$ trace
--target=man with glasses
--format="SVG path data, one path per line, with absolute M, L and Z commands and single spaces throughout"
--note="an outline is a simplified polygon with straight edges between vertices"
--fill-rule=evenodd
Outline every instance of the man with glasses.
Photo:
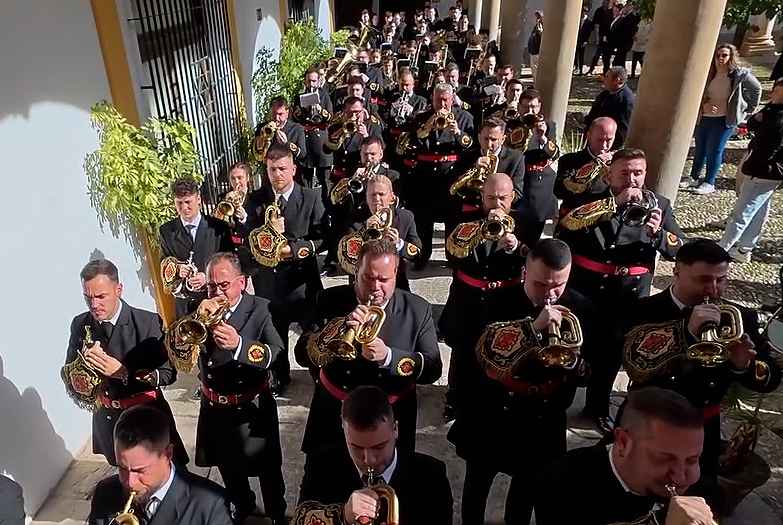
M 281 469 L 282 459 L 276 402 L 270 391 L 268 369 L 278 354 L 284 350 L 283 343 L 272 322 L 268 300 L 245 293 L 246 277 L 242 273 L 238 259 L 233 253 L 219 252 L 211 257 L 207 266 L 207 280 L 208 300 L 198 308 L 214 308 L 219 301 L 227 301 L 229 307 L 222 321 L 214 326 L 199 359 L 202 392 L 196 440 L 196 464 L 200 466 L 217 466 L 235 510 L 237 522 L 241 523 L 246 516 L 257 513 L 254 494 L 248 482 L 248 476 L 259 476 L 265 514 L 276 524 L 285 523 L 285 487 Z

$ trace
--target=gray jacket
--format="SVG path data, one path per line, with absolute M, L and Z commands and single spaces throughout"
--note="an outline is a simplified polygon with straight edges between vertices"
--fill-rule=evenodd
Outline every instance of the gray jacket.
M 761 86 L 759 82 L 748 68 L 738 67 L 729 74 L 731 81 L 731 90 L 727 104 L 726 127 L 735 127 L 740 123 L 745 121 L 748 114 L 752 114 L 756 110 L 761 98 Z M 707 97 L 707 86 L 705 86 L 701 104 L 703 104 Z

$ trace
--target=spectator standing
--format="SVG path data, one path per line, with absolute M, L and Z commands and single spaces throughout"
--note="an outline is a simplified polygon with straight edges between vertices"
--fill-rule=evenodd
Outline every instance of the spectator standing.
M 652 28 L 652 20 L 641 20 L 633 39 L 632 54 L 630 76 L 632 79 L 636 77 L 636 68 L 637 62 L 642 68 L 647 45 Z
M 535 16 L 536 20 L 528 40 L 527 49 L 530 56 L 530 65 L 534 85 L 535 83 L 543 31 L 543 13 L 540 11 L 535 11 Z
M 740 122 L 744 121 L 747 115 L 754 112 L 760 100 L 761 85 L 748 68 L 740 67 L 737 61 L 738 52 L 732 44 L 723 43 L 717 47 L 709 73 L 703 96 L 700 117 L 695 130 L 695 148 L 693 164 L 689 179 L 681 182 L 680 187 L 684 189 L 693 188 L 696 194 L 708 194 L 715 191 L 715 181 L 721 168 L 726 144 Z M 700 180 L 700 173 L 706 162 L 706 175 L 704 180 Z
M 582 13 L 581 17 L 580 26 L 577 38 L 577 44 L 574 62 L 575 74 L 578 75 L 582 75 L 584 66 L 585 52 L 587 46 L 595 25 L 589 16 L 589 8 L 586 4 L 582 9 Z
M 589 69 L 587 74 L 592 75 L 598 61 L 599 57 L 602 59 L 604 75 L 610 66 L 611 51 L 612 52 L 609 41 L 609 36 L 612 22 L 615 17 L 614 9 L 611 5 L 610 0 L 603 0 L 602 5 L 597 8 L 593 15 L 593 23 L 598 29 L 599 41 Z
M 617 124 L 617 130 L 614 144 L 616 148 L 621 148 L 627 135 L 631 116 L 635 103 L 635 95 L 626 82 L 627 78 L 627 73 L 624 67 L 616 66 L 610 68 L 604 77 L 603 82 L 605 88 L 595 99 L 588 114 L 585 119 L 585 129 L 589 129 L 591 122 L 599 117 L 611 117 Z

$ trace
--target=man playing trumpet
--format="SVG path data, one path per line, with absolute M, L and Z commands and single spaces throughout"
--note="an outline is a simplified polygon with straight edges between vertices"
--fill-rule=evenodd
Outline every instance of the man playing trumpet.
M 255 496 L 248 482 L 248 476 L 259 476 L 265 512 L 277 525 L 285 523 L 285 487 L 281 469 L 282 461 L 276 403 L 270 391 L 268 369 L 278 354 L 284 351 L 283 343 L 272 322 L 268 300 L 244 293 L 246 282 L 237 257 L 230 253 L 217 253 L 211 257 L 207 268 L 209 297 L 199 308 L 216 308 L 220 303 L 228 306 L 224 318 L 211 328 L 204 349 L 198 354 L 202 392 L 196 440 L 196 464 L 200 466 L 217 466 L 236 511 L 237 523 L 256 511 Z
M 429 384 L 440 378 L 442 366 L 430 304 L 415 294 L 394 288 L 399 260 L 397 247 L 387 239 L 363 243 L 358 259 L 358 267 L 355 284 L 327 288 L 317 295 L 312 320 L 304 326 L 304 332 L 298 341 L 295 350 L 297 361 L 318 377 L 303 438 L 302 450 L 308 455 L 319 451 L 345 448 L 339 420 L 340 404 L 356 386 L 369 384 L 378 386 L 388 395 L 400 428 L 400 447 L 408 451 L 414 450 L 417 412 L 415 384 Z M 364 344 L 352 339 L 352 334 L 368 326 L 369 322 L 376 331 L 373 338 Z M 340 352 L 332 351 L 332 344 L 346 343 Z
M 282 144 L 290 149 L 297 164 L 304 165 L 307 159 L 307 151 L 305 131 L 302 125 L 289 118 L 290 112 L 289 104 L 284 97 L 276 97 L 270 103 L 270 120 L 265 123 L 260 123 L 255 130 L 255 152 L 260 161 L 265 159 L 267 151 L 271 145 Z
M 730 255 L 713 240 L 699 239 L 685 244 L 677 253 L 672 285 L 659 293 L 639 300 L 629 312 L 621 331 L 625 336 L 623 354 L 624 367 L 636 386 L 654 385 L 677 391 L 704 412 L 704 448 L 701 458 L 703 478 L 714 486 L 717 481 L 720 446 L 720 405 L 732 382 L 737 381 L 746 388 L 760 392 L 769 392 L 776 389 L 781 379 L 781 371 L 771 356 L 768 342 L 760 335 L 757 311 L 721 299 L 727 287 Z M 709 342 L 714 338 L 706 335 L 711 328 L 718 331 L 719 342 Z M 739 319 L 730 317 L 739 314 Z
M 530 521 L 534 483 L 531 474 L 566 452 L 566 411 L 573 401 L 576 389 L 587 372 L 580 350 L 592 338 L 591 304 L 586 298 L 568 286 L 572 255 L 567 245 L 557 239 L 545 239 L 538 242 L 527 255 L 523 283 L 508 288 L 503 301 L 496 300 L 459 305 L 474 319 L 470 332 L 464 332 L 465 344 L 474 346 L 471 374 L 467 376 L 464 358 L 459 364 L 462 373 L 457 417 L 447 436 L 466 463 L 462 503 L 462 524 L 471 525 L 483 523 L 487 497 L 494 479 L 500 471 L 512 477 L 506 501 L 505 522 L 523 525 Z

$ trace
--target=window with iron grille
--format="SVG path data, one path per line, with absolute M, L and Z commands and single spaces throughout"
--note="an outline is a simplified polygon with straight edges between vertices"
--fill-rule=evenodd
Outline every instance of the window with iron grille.
M 196 147 L 201 157 L 201 170 L 206 175 L 202 191 L 207 213 L 217 201 L 218 194 L 228 189 L 226 173 L 231 165 L 240 159 L 239 149 L 240 139 L 238 120 L 239 113 L 236 80 L 232 65 L 230 32 L 226 0 L 132 0 L 133 17 L 129 21 L 135 29 L 144 77 L 141 88 L 148 102 L 150 114 L 160 118 L 182 118 L 196 129 Z
M 289 18 L 297 22 L 314 17 L 314 0 L 288 0 L 289 10 Z

